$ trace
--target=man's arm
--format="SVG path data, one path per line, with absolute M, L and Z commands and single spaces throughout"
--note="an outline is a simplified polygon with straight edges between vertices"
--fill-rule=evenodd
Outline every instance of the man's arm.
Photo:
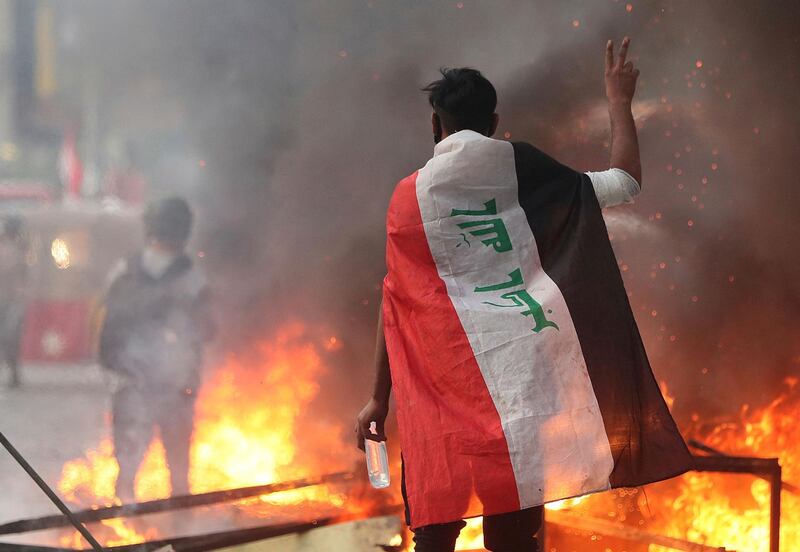
M 364 449 L 364 439 L 368 438 L 374 440 L 381 441 L 386 439 L 384 429 L 385 420 L 388 414 L 391 383 L 388 354 L 386 346 L 383 328 L 383 306 L 381 301 L 378 318 L 375 357 L 375 366 L 376 374 L 372 397 L 367 404 L 358 415 L 356 427 L 357 441 L 359 448 Z M 371 433 L 370 426 L 373 420 L 376 424 L 377 435 Z
M 611 207 L 625 203 L 631 203 L 634 197 L 640 193 L 641 189 L 638 182 L 627 172 L 617 167 L 599 172 L 593 172 L 587 171 L 586 173 L 590 178 L 596 197 L 601 208 Z
M 126 260 L 120 260 L 111 270 L 106 280 L 106 287 L 102 301 L 102 310 L 100 332 L 98 346 L 98 359 L 101 366 L 108 370 L 120 372 L 122 369 L 119 363 L 119 353 L 122 348 L 122 341 L 127 329 L 127 321 L 123 315 L 127 313 L 127 309 L 118 307 L 121 281 L 127 270 L 127 264 Z
M 633 63 L 626 60 L 630 41 L 629 37 L 624 37 L 617 59 L 615 59 L 613 48 L 613 41 L 609 40 L 606 47 L 605 64 L 605 83 L 611 126 L 611 153 L 610 164 L 612 168 L 622 169 L 635 179 L 641 187 L 642 170 L 641 166 L 637 132 L 631 109 L 632 100 L 635 92 L 639 70 L 634 68 Z

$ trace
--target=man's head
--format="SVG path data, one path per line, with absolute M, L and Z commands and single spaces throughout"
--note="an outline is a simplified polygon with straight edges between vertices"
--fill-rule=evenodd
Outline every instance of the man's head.
M 146 238 L 150 244 L 172 252 L 182 251 L 186 244 L 191 232 L 193 220 L 193 214 L 186 200 L 180 197 L 169 197 L 150 203 L 147 207 L 143 216 Z
M 440 70 L 442 78 L 427 85 L 422 90 L 428 93 L 430 105 L 433 109 L 432 121 L 434 137 L 436 143 L 448 135 L 463 130 L 471 130 L 491 137 L 497 128 L 498 116 L 495 112 L 497 101 L 497 95 L 493 86 L 479 71 L 469 68 L 444 68 Z

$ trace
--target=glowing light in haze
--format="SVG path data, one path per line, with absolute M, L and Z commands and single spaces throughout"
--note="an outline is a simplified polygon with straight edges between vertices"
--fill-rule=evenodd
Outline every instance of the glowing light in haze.
M 70 267 L 71 257 L 69 247 L 66 241 L 60 238 L 53 239 L 51 246 L 51 255 L 56 266 L 60 269 L 66 269 Z

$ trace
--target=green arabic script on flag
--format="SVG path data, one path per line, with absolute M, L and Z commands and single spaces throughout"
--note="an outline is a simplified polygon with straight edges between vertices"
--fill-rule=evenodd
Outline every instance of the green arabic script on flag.
M 523 288 L 501 294 L 500 298 L 510 301 L 510 304 L 501 304 L 483 300 L 484 304 L 502 308 L 511 307 L 528 307 L 519 314 L 526 316 L 531 316 L 535 322 L 535 326 L 532 330 L 537 333 L 548 327 L 559 328 L 556 323 L 548 320 L 542 305 L 532 297 L 524 287 L 524 281 L 521 269 L 517 268 L 508 274 L 510 281 L 475 287 L 474 292 L 481 293 L 504 290 L 520 286 Z M 486 246 L 491 245 L 498 254 L 514 249 L 502 218 L 494 218 L 457 223 L 459 229 L 477 228 L 473 230 L 466 230 L 475 237 L 490 236 L 482 241 Z M 451 217 L 458 216 L 466 216 L 477 217 L 497 214 L 496 202 L 494 198 L 484 203 L 484 209 L 480 210 L 458 209 L 451 209 Z

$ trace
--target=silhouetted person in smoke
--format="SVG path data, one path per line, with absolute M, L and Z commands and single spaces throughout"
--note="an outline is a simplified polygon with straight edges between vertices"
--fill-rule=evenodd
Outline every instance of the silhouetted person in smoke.
M 636 129 L 631 108 L 638 72 L 626 58 L 629 42 L 626 37 L 616 60 L 611 41 L 607 43 L 605 81 L 612 130 L 610 170 L 585 174 L 561 164 L 529 144 L 490 139 L 498 127 L 495 87 L 477 71 L 469 68 L 442 69 L 442 78 L 425 87 L 433 112 L 434 156 L 425 166 L 397 184 L 387 215 L 387 273 L 379 319 L 376 352 L 376 383 L 372 397 L 357 418 L 356 431 L 360 448 L 366 439 L 383 440 L 390 394 L 395 391 L 404 469 L 403 494 L 417 552 L 452 552 L 465 516 L 483 515 L 485 547 L 493 552 L 534 552 L 545 502 L 670 477 L 689 468 L 689 454 L 654 382 L 599 209 L 631 201 L 640 190 L 641 170 Z
M 24 237 L 22 219 L 14 214 L 4 219 L 0 241 L 0 348 L 3 360 L 10 370 L 10 383 L 12 387 L 20 386 L 19 361 L 20 343 L 27 301 L 28 266 L 26 261 L 27 243 Z
M 213 336 L 213 326 L 209 311 L 207 280 L 184 251 L 192 227 L 193 215 L 186 201 L 176 196 L 149 204 L 144 215 L 146 244 L 142 251 L 120 263 L 111 276 L 105 303 L 106 315 L 100 338 L 100 361 L 105 368 L 113 373 L 117 382 L 112 401 L 114 446 L 120 470 L 115 493 L 124 502 L 134 501 L 134 478 L 152 437 L 154 425 L 159 428 L 169 466 L 173 496 L 189 492 L 188 477 L 190 445 L 196 388 L 199 383 L 204 344 Z

